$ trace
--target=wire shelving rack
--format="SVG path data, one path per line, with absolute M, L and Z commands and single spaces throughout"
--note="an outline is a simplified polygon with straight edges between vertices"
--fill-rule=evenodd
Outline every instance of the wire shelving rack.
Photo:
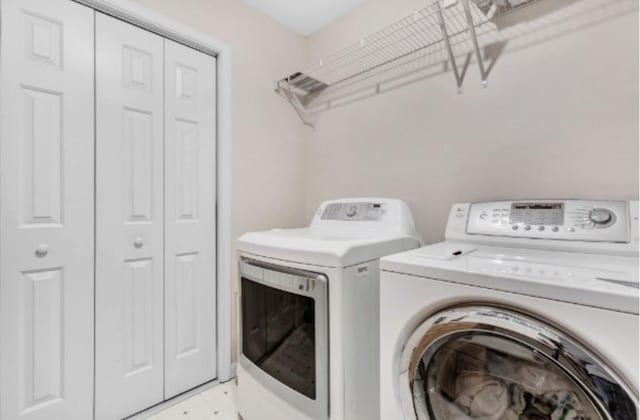
M 470 40 L 478 65 L 483 87 L 487 87 L 487 77 L 478 40 L 477 28 L 489 22 L 495 15 L 510 11 L 534 0 L 437 0 L 424 8 L 316 62 L 312 65 L 287 77 L 275 82 L 275 91 L 289 101 L 304 123 L 309 126 L 314 126 L 306 107 L 316 96 L 329 89 L 334 89 L 373 72 L 384 72 L 386 68 L 436 46 L 442 47 L 446 51 L 459 94 L 462 92 L 463 76 L 454 54 L 453 45 Z

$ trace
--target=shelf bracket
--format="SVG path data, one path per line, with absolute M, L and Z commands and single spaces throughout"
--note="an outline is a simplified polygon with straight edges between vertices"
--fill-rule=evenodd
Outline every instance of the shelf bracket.
M 292 90 L 290 86 L 284 81 L 281 80 L 276 82 L 276 87 L 275 91 L 285 98 L 289 102 L 305 125 L 315 129 L 315 124 L 313 123 L 304 106 L 296 94 Z
M 485 70 L 483 58 L 480 49 L 474 24 L 473 17 L 469 3 L 469 0 L 462 0 L 463 6 L 467 20 L 469 31 L 475 52 L 477 62 L 479 67 L 481 79 L 482 80 L 481 84 L 484 89 L 488 87 L 487 75 Z
M 439 1 L 435 3 L 437 8 L 437 13 L 442 35 L 446 48 L 452 68 L 456 81 L 458 94 L 461 94 L 463 90 L 462 87 L 463 80 L 457 65 L 453 51 L 451 45 L 442 10 L 441 6 Z

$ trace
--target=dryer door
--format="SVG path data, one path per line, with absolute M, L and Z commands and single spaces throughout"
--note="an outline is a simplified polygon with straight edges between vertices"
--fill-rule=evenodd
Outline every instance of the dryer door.
M 239 362 L 246 372 L 269 391 L 306 414 L 305 418 L 324 419 L 329 418 L 328 280 L 323 274 L 310 272 L 284 266 L 278 266 L 254 260 L 242 259 L 240 265 L 242 299 L 240 326 L 241 351 Z
M 401 400 L 406 419 L 433 420 L 481 419 L 486 420 L 571 420 L 576 419 L 637 420 L 637 398 L 615 373 L 580 344 L 561 332 L 531 317 L 500 308 L 480 306 L 462 306 L 435 314 L 416 330 L 405 347 L 401 358 L 399 386 Z

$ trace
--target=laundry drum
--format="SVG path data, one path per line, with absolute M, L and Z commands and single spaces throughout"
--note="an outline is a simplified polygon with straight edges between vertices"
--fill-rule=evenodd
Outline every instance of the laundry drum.
M 484 306 L 461 306 L 437 313 L 428 319 L 413 333 L 403 351 L 400 368 L 400 395 L 406 419 L 427 420 L 457 420 L 472 419 L 495 420 L 571 420 L 575 419 L 637 420 L 637 398 L 616 373 L 578 341 L 533 317 L 503 308 Z

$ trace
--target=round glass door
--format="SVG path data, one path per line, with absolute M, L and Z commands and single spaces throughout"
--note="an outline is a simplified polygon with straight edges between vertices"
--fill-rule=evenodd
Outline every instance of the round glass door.
M 573 419 L 601 419 L 600 415 L 583 391 L 555 366 L 535 352 L 500 336 L 484 334 L 457 337 L 450 340 L 428 361 L 420 360 L 414 386 L 422 386 L 433 419 L 529 419 L 533 420 L 544 419 L 568 420 Z
M 606 366 L 599 362 L 579 345 L 557 331 L 527 316 L 501 309 L 475 306 L 459 308 L 441 312 L 429 320 L 414 333 L 405 349 L 401 364 L 401 390 L 406 419 L 433 420 L 637 420 L 637 402 Z

